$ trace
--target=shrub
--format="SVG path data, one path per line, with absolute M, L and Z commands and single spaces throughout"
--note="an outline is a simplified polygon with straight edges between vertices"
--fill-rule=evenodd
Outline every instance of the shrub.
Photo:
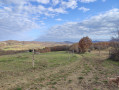
M 111 59 L 115 61 L 119 61 L 119 30 L 117 30 L 117 32 L 115 36 L 117 37 L 113 37 L 110 43 L 110 44 L 112 48 L 110 56 Z
M 75 43 L 71 45 L 69 49 L 71 51 L 75 51 L 73 52 L 79 53 L 79 44 L 77 43 Z
M 42 49 L 38 49 L 37 52 L 43 53 L 55 51 L 64 51 L 69 50 L 69 46 L 67 45 L 61 45 L 63 46 L 58 46 L 50 47 L 46 47 Z
M 119 61 L 119 49 L 115 49 L 115 48 L 111 50 L 111 53 L 109 58 L 115 61 Z
M 11 50 L 8 51 L 0 50 L 0 55 L 8 55 L 20 53 L 27 52 L 27 50 L 21 50 L 17 51 Z
M 98 49 L 98 50 L 101 49 L 99 50 L 107 49 L 109 46 L 109 42 L 96 42 L 98 43 L 93 43 L 91 47 L 91 49 L 95 49 L 93 50 Z
M 51 51 L 64 51 L 69 50 L 69 46 L 68 45 L 65 45 L 61 46 L 57 46 L 51 47 Z
M 90 48 L 92 44 L 92 40 L 88 37 L 83 37 L 79 42 L 79 49 L 80 47 L 79 52 L 82 53 L 86 52 L 89 48 L 89 46 Z

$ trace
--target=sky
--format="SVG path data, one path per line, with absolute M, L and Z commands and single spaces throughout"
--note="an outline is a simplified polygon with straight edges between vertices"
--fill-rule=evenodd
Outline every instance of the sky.
M 39 41 L 52 41 L 57 42 L 70 41 L 75 42 L 79 41 L 82 37 L 88 36 L 89 37 L 94 41 L 107 41 L 111 38 L 113 34 L 112 34 L 119 26 L 119 0 L 0 0 L 0 41 L 9 40 L 30 41 L 34 41 L 32 40 Z

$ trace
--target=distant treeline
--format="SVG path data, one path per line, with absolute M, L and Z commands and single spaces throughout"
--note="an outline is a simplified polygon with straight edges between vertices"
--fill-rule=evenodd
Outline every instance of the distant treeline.
M 50 47 L 46 47 L 42 49 L 36 49 L 35 52 L 45 53 L 45 52 L 60 51 L 71 51 L 77 53 L 83 53 L 87 51 L 95 50 L 99 50 L 100 49 L 101 50 L 109 48 L 111 45 L 111 43 L 109 42 L 102 42 L 92 43 L 91 39 L 87 37 L 83 37 L 78 43 L 75 43 L 69 46 L 69 45 L 56 46 Z M 28 50 L 31 52 L 32 52 L 32 50 Z
M 111 47 L 110 42 L 96 42 L 98 43 L 93 43 L 91 47 L 89 48 L 92 50 L 97 50 L 95 49 L 99 50 L 98 49 L 104 50 L 102 49 L 107 49 L 110 45 Z
M 46 52 L 59 51 L 65 51 L 69 50 L 69 47 L 71 46 L 67 45 L 63 45 L 61 46 L 56 46 L 50 47 L 46 47 L 42 49 L 35 49 L 35 52 L 46 53 Z M 33 50 L 30 49 L 29 51 L 31 52 Z

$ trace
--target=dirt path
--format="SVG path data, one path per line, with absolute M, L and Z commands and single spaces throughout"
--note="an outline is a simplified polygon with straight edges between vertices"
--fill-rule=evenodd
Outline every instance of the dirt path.
M 77 62 L 78 63 L 72 66 L 75 67 L 77 66 L 75 65 L 81 66 L 75 70 L 65 78 L 67 79 L 65 80 L 58 81 L 56 85 L 53 85 L 42 88 L 42 90 L 119 90 L 119 89 L 116 85 L 112 85 L 110 87 L 107 81 L 107 77 L 113 77 L 119 74 L 118 73 L 117 71 L 114 72 L 113 70 L 118 68 L 118 66 L 115 66 L 111 64 L 110 65 L 114 66 L 112 67 L 114 68 L 110 70 L 109 68 L 104 66 L 105 59 L 107 58 L 108 54 L 108 52 L 106 56 L 105 54 L 107 53 L 102 53 L 101 57 L 100 57 L 96 54 L 91 56 L 83 55 L 83 60 L 80 62 L 79 63 Z

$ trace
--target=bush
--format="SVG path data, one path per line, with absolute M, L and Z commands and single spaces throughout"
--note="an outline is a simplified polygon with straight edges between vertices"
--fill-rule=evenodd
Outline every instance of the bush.
M 98 49 L 97 50 L 101 49 L 99 50 L 107 49 L 108 48 L 110 43 L 108 42 L 96 42 L 98 43 L 93 43 L 91 47 L 90 48 L 90 49 L 94 50 Z
M 83 37 L 79 42 L 79 49 L 80 47 L 79 51 L 80 53 L 84 53 L 85 52 L 90 48 L 92 44 L 92 40 L 88 37 Z
M 119 61 L 119 49 L 113 49 L 111 50 L 110 59 L 111 59 L 115 61 Z
M 61 46 L 57 46 L 51 47 L 51 51 L 65 51 L 69 50 L 69 46 L 68 45 L 65 45 Z
M 73 52 L 79 53 L 79 44 L 77 43 L 73 43 L 75 44 L 72 44 L 69 48 L 70 51 L 75 51 Z
M 110 40 L 110 45 L 113 49 L 111 51 L 110 58 L 115 61 L 119 61 L 119 31 L 118 29 L 114 38 L 113 36 L 111 42 Z
M 38 49 L 35 51 L 42 53 L 50 52 L 55 51 L 64 51 L 69 50 L 69 46 L 67 45 L 61 45 L 63 46 L 58 46 L 50 47 L 46 47 L 42 49 Z
M 8 55 L 20 53 L 27 52 L 27 50 L 21 50 L 17 51 L 11 50 L 8 51 L 0 50 L 0 55 Z

